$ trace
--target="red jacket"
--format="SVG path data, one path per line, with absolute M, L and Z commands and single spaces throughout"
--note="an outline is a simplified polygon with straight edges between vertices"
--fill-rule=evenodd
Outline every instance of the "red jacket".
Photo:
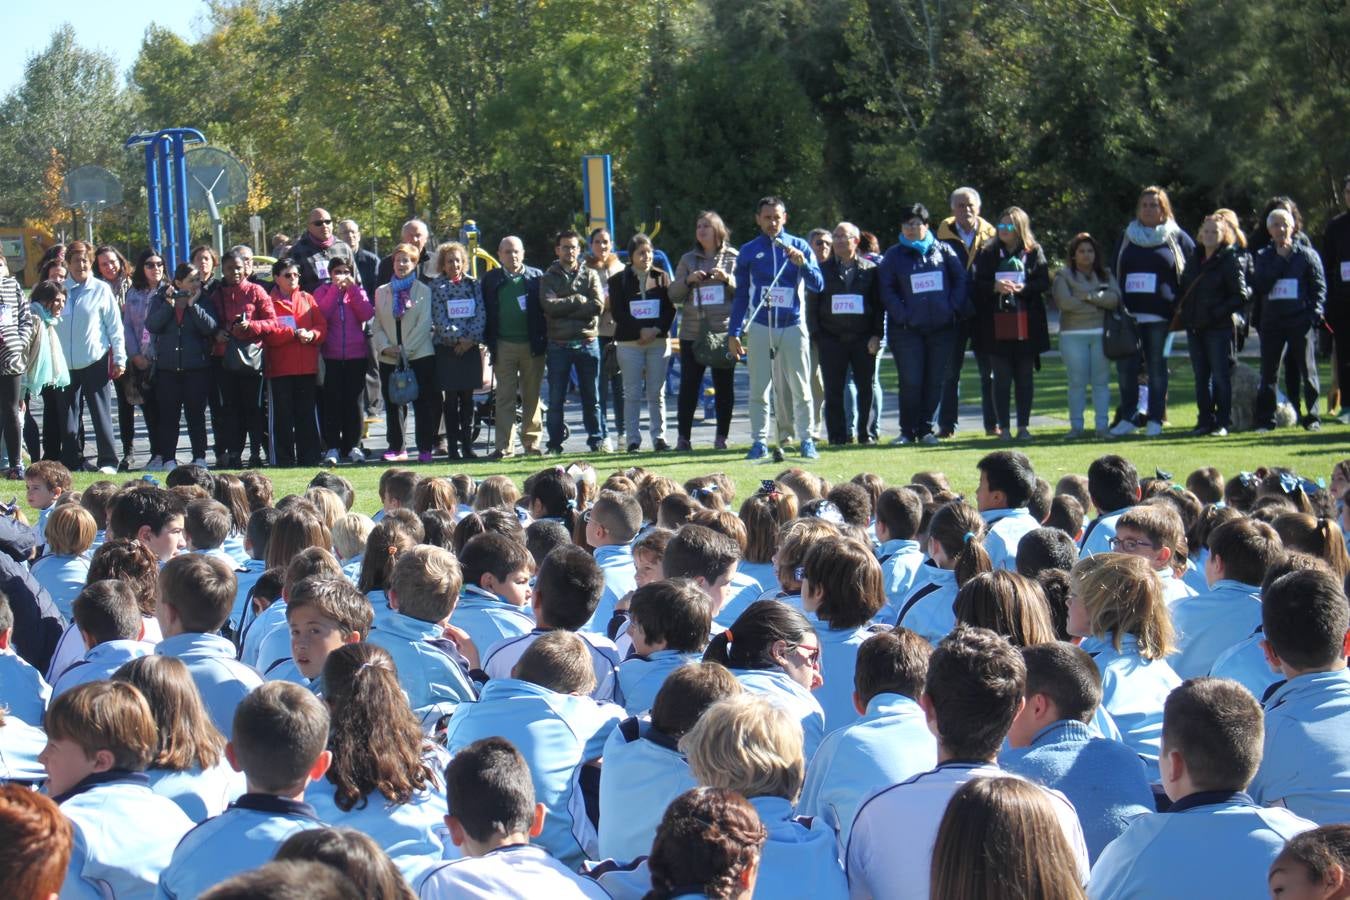
M 255 283 L 245 280 L 240 285 L 231 287 L 220 283 L 211 294 L 211 298 L 219 315 L 218 320 L 218 327 L 223 330 L 228 330 L 233 323 L 242 316 L 248 321 L 275 318 L 275 313 L 272 302 L 264 288 Z M 212 355 L 216 357 L 223 356 L 226 344 L 216 341 L 212 347 Z M 259 334 L 255 331 L 250 335 L 256 340 Z
M 326 322 L 312 295 L 299 290 L 289 298 L 282 297 L 274 288 L 271 297 L 275 318 L 249 322 L 248 329 L 261 336 L 264 347 L 264 362 L 265 376 L 269 378 L 297 375 L 317 375 L 319 351 L 326 334 Z M 296 336 L 296 329 L 307 329 L 316 332 L 315 340 L 307 344 L 301 343 Z

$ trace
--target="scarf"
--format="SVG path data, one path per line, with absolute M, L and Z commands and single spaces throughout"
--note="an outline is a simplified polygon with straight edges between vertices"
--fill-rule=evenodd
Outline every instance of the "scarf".
M 902 234 L 898 236 L 898 244 L 914 251 L 926 257 L 936 243 L 936 239 L 930 229 L 922 240 L 915 242 L 906 239 Z
M 401 318 L 410 304 L 411 287 L 416 278 L 416 269 L 404 278 L 393 277 L 389 283 L 393 299 L 393 310 L 395 318 Z
M 31 393 L 39 393 L 47 387 L 65 388 L 70 385 L 69 369 L 57 335 L 56 327 L 61 321 L 60 317 L 53 316 L 43 304 L 33 303 L 31 309 L 47 327 L 41 329 L 34 356 L 24 376 L 24 387 Z
M 1131 244 L 1146 248 L 1158 247 L 1165 243 L 1179 232 L 1179 228 L 1174 221 L 1168 220 L 1157 226 L 1152 227 L 1144 226 L 1136 219 L 1131 222 L 1127 228 L 1126 235 Z
M 320 249 L 327 249 L 333 246 L 336 241 L 336 236 L 331 234 L 326 240 L 321 240 L 315 237 L 312 233 L 308 233 L 309 240 L 312 244 Z

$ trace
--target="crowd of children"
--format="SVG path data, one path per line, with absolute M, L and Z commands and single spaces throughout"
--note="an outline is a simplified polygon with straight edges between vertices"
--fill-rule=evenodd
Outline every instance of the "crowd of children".
M 325 471 L 302 494 L 276 498 L 266 476 L 175 468 L 165 484 L 98 482 L 78 493 L 60 464 L 38 462 L 25 473 L 37 525 L 0 523 L 0 880 L 15 898 L 677 898 L 1350 898 L 1350 558 L 1345 537 L 1350 461 L 1336 465 L 1328 487 L 1284 469 L 1140 478 L 1130 461 L 1112 454 L 1050 486 L 1020 451 L 998 451 L 981 458 L 974 498 L 959 496 L 941 473 L 919 472 L 902 485 L 865 472 L 842 485 L 790 468 L 737 503 L 737 485 L 721 474 L 680 482 L 628 468 L 601 482 L 589 466 L 547 467 L 518 487 L 509 478 L 424 477 L 403 468 L 384 472 L 377 516 L 355 514 L 352 485 Z

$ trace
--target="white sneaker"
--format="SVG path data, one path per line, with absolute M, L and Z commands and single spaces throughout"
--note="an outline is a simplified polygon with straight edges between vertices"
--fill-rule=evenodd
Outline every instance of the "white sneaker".
M 1110 429 L 1110 434 L 1117 437 L 1125 436 L 1130 434 L 1137 430 L 1137 426 L 1134 425 L 1133 422 L 1127 419 L 1123 419 Z
M 157 455 L 150 459 L 145 468 L 148 471 L 161 471 L 163 468 L 163 458 Z
M 193 459 L 191 464 L 195 466 L 199 466 L 205 468 L 209 468 L 208 461 L 204 458 L 197 458 Z
M 920 437 L 920 443 L 927 446 L 939 445 L 939 439 L 937 435 L 931 432 Z
M 170 472 L 179 466 L 175 457 L 164 461 L 161 467 L 161 471 Z
M 1151 421 L 1147 424 L 1146 433 L 1147 437 L 1153 437 L 1160 436 L 1163 431 L 1162 423 Z
M 911 439 L 903 434 L 898 435 L 889 442 L 891 446 L 904 446 L 912 443 Z
M 335 448 L 330 448 L 325 454 L 323 458 L 323 463 L 325 466 L 334 467 L 338 464 L 339 458 L 339 451 Z
M 348 455 L 348 460 L 353 464 L 361 464 L 365 462 L 365 454 L 358 448 L 354 448 Z
M 99 474 L 110 475 L 115 475 L 119 472 L 116 466 L 103 466 L 98 469 Z
M 1226 437 L 1229 433 L 1227 428 L 1219 427 L 1210 433 L 1210 437 Z
M 611 438 L 605 438 L 600 446 L 603 453 L 613 453 L 615 445 Z

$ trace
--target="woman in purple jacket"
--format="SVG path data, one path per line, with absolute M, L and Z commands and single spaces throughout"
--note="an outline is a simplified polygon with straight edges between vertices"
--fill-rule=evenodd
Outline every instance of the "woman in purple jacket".
M 316 288 L 315 301 L 328 325 L 327 337 L 321 347 L 324 369 L 321 401 L 322 407 L 323 438 L 327 448 L 323 464 L 334 467 L 343 456 L 354 464 L 364 462 L 364 455 L 359 446 L 362 434 L 362 400 L 364 391 L 367 354 L 367 339 L 363 326 L 374 314 L 373 306 L 362 287 L 354 281 L 351 264 L 342 258 L 334 258 L 328 262 L 331 281 Z

